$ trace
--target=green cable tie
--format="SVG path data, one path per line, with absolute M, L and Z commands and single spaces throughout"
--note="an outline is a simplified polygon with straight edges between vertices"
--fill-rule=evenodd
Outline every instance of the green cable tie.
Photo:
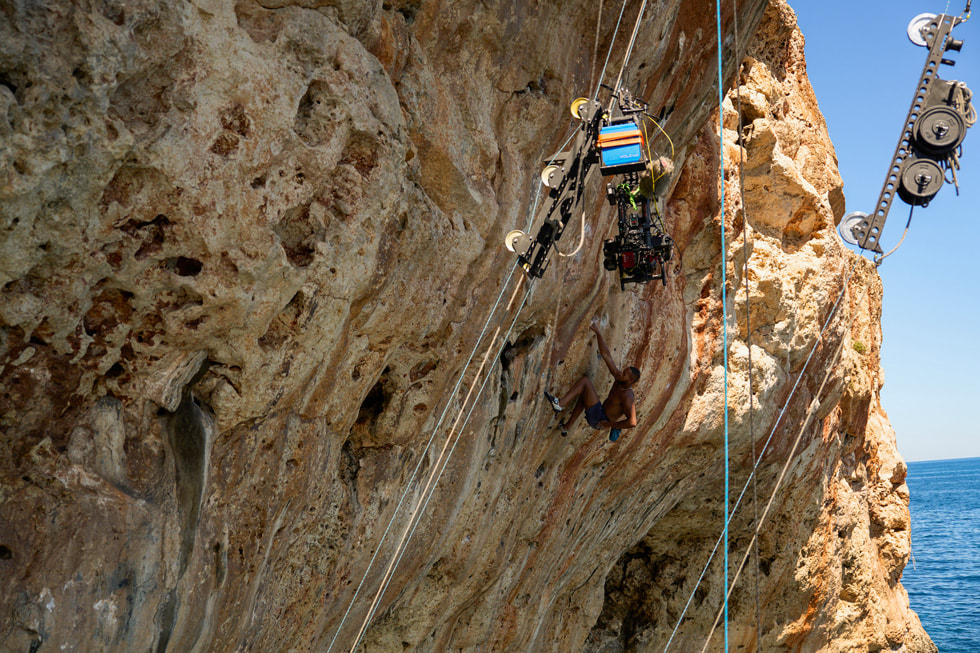
M 625 181 L 618 186 L 618 189 L 622 190 L 626 195 L 634 211 L 635 210 L 639 210 L 635 200 L 635 196 L 639 193 L 639 187 L 635 191 L 630 189 L 629 185 Z

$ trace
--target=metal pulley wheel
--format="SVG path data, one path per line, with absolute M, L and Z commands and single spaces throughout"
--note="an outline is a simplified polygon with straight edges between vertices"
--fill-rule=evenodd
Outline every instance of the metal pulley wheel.
M 505 237 L 505 245 L 509 251 L 517 253 L 522 253 L 526 251 L 532 239 L 526 233 L 520 230 L 511 230 Z
M 927 27 L 937 16 L 931 13 L 923 13 L 914 17 L 907 26 L 907 34 L 910 41 L 916 45 L 923 47 L 928 47 L 928 43 L 926 38 L 923 34 L 923 29 Z
M 924 152 L 934 155 L 941 155 L 950 152 L 961 144 L 966 134 L 966 124 L 961 114 L 951 107 L 945 106 L 935 106 L 922 113 L 914 123 L 913 132 L 916 147 Z
M 540 174 L 540 178 L 543 185 L 550 188 L 556 187 L 561 178 L 559 174 L 562 170 L 560 166 L 554 164 L 550 164 L 545 167 Z
M 587 104 L 590 100 L 584 97 L 581 97 L 576 99 L 571 103 L 570 110 L 571 113 L 574 118 L 581 120 L 583 119 L 580 113 L 580 110 L 583 105 Z
M 941 167 L 934 161 L 930 159 L 911 159 L 903 167 L 901 173 L 898 194 L 903 201 L 911 205 L 924 206 L 940 190 L 944 182 L 944 173 Z
M 845 215 L 837 228 L 843 240 L 852 245 L 860 245 L 858 237 L 854 232 L 855 228 L 861 226 L 863 222 L 866 229 L 867 226 L 867 219 L 870 215 L 860 211 L 855 211 Z

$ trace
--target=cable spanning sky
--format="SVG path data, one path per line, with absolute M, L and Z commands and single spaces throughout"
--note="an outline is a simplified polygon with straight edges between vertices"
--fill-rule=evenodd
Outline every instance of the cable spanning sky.
M 967 131 L 959 173 L 959 197 L 951 184 L 946 184 L 927 208 L 916 207 L 909 234 L 898 250 L 878 268 L 884 283 L 882 364 L 886 377 L 881 399 L 896 432 L 899 451 L 909 461 L 980 456 L 980 420 L 973 410 L 980 402 L 980 123 Z M 923 13 L 960 15 L 966 1 L 906 0 L 790 0 L 806 40 L 807 70 L 836 149 L 848 211 L 873 211 L 927 55 L 927 49 L 913 45 L 905 33 L 910 20 Z M 948 54 L 956 66 L 940 66 L 939 78 L 962 81 L 977 94 L 974 105 L 980 107 L 980 3 L 975 18 L 954 28 L 952 36 L 965 42 L 961 51 Z M 895 199 L 880 243 L 886 252 L 899 242 L 909 214 L 909 206 Z

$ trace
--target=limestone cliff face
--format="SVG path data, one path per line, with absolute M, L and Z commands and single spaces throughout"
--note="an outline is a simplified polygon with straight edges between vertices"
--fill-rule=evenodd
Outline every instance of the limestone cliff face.
M 771 495 L 758 552 L 734 585 L 730 629 L 738 650 L 934 650 L 898 583 L 910 550 L 905 469 L 878 398 L 881 286 L 872 267 L 847 253 L 833 231 L 844 206 L 833 151 L 807 79 L 795 17 L 782 1 L 742 0 L 723 14 L 727 86 L 724 120 L 727 286 L 723 289 L 713 3 L 666 0 L 648 5 L 626 78 L 665 123 L 678 163 L 665 214 L 678 251 L 668 282 L 622 292 L 601 264 L 601 244 L 616 228 L 597 184 L 581 231 L 584 245 L 574 256 L 558 257 L 524 303 L 502 236 L 529 219 L 540 163 L 569 133 L 568 101 L 595 88 L 604 53 L 613 45 L 606 82 L 617 74 L 638 2 L 627 3 L 623 28 L 612 43 L 618 8 L 593 3 L 303 0 L 37 3 L 14 0 L 0 5 L 0 445 L 0 647 L 4 650 L 347 650 L 380 594 L 361 646 L 368 651 L 663 650 L 700 650 L 721 603 L 722 569 L 716 561 L 694 591 L 723 523 L 724 325 L 728 329 L 732 504 L 761 452 L 755 505 L 749 490 L 732 523 L 731 557 L 740 560 Z M 644 370 L 637 389 L 639 426 L 612 444 L 582 425 L 560 439 L 540 395 L 590 373 L 603 391 L 610 382 L 585 327 L 598 315 L 617 358 Z M 429 476 L 445 461 L 446 467 L 401 556 L 395 548 Z M 521 307 L 483 329 L 499 296 Z M 580 227 L 573 223 L 560 247 L 571 252 Z M 739 198 L 739 152 L 744 156 L 744 207 Z M 385 568 L 399 561 L 383 594 Z

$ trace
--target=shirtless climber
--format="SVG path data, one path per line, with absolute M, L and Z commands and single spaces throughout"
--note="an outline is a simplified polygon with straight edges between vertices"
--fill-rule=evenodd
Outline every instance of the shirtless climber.
M 634 394 L 631 386 L 640 378 L 640 371 L 634 366 L 621 371 L 616 367 L 608 347 L 598 329 L 598 320 L 594 317 L 589 328 L 597 335 L 599 352 L 615 380 L 606 401 L 601 403 L 597 391 L 588 376 L 584 376 L 559 400 L 548 392 L 544 393 L 556 413 L 562 411 L 574 401 L 574 407 L 567 420 L 560 424 L 563 437 L 567 435 L 567 431 L 584 408 L 587 422 L 593 429 L 610 429 L 610 441 L 617 441 L 621 429 L 634 428 L 637 424 Z

